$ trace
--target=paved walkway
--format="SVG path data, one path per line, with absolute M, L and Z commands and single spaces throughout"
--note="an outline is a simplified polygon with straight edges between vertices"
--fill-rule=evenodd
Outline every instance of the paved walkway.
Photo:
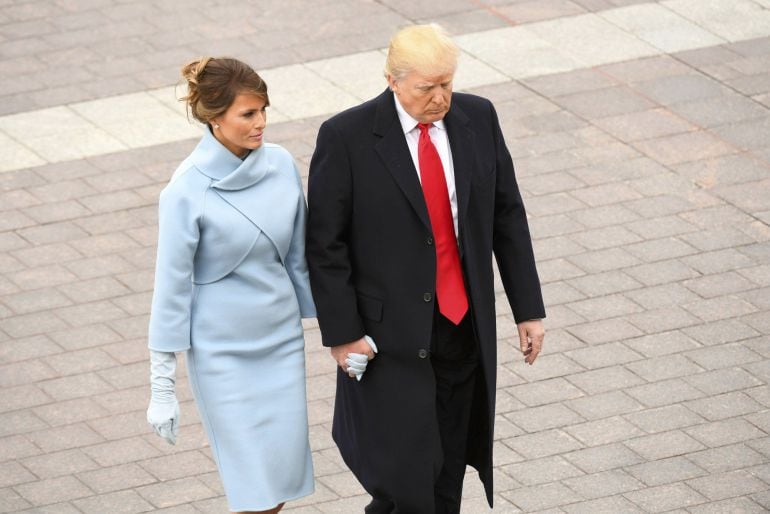
M 174 513 L 226 512 L 221 486 L 185 380 L 179 382 L 184 420 L 179 444 L 172 448 L 151 433 L 143 418 L 149 393 L 145 334 L 152 288 L 157 195 L 176 165 L 194 145 L 200 129 L 188 124 L 172 90 L 180 64 L 201 54 L 230 54 L 254 64 L 269 81 L 272 101 L 268 139 L 290 148 L 305 174 L 319 123 L 330 114 L 384 89 L 382 49 L 395 29 L 409 22 L 438 21 L 452 31 L 463 52 L 456 87 L 488 96 L 497 106 L 527 205 L 548 308 L 546 351 L 533 368 L 523 365 L 515 350 L 515 326 L 500 288 L 495 512 L 690 512 L 765 512 L 770 510 L 770 43 L 770 0 L 430 0 L 216 1 L 0 0 L 0 421 L 0 512 L 71 513 L 165 512 Z M 306 323 L 311 433 L 317 493 L 288 506 L 287 513 L 360 513 L 367 498 L 342 463 L 329 435 L 334 391 L 334 363 L 320 344 L 317 325 Z M 463 514 L 488 512 L 477 477 L 469 472 Z

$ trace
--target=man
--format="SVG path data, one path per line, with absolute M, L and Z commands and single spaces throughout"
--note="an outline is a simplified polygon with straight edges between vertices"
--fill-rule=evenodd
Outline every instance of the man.
M 495 301 L 492 256 L 494 250 L 505 291 L 516 320 L 525 361 L 531 365 L 540 352 L 544 334 L 541 320 L 545 315 L 524 208 L 494 108 L 486 98 L 451 92 L 458 50 L 446 33 L 435 24 L 404 28 L 392 38 L 385 69 L 389 89 L 376 98 L 333 117 L 321 126 L 309 172 L 307 258 L 323 341 L 339 365 L 333 427 L 333 435 L 345 461 L 372 498 L 366 513 L 459 513 L 466 463 L 476 467 L 492 505 L 492 452 L 496 365 Z M 372 357 L 362 376 L 355 354 Z

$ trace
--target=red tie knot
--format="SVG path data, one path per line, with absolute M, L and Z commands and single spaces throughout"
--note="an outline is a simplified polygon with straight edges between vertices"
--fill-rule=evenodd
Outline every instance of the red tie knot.
M 421 132 L 427 132 L 432 125 L 432 123 L 427 123 L 429 124 L 423 123 L 418 123 L 418 125 L 417 125 Z

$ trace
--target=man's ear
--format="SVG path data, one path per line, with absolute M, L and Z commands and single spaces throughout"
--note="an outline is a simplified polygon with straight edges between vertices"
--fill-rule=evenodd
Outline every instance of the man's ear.
M 390 90 L 395 93 L 398 94 L 398 83 L 392 75 L 388 74 L 387 73 L 386 77 Z

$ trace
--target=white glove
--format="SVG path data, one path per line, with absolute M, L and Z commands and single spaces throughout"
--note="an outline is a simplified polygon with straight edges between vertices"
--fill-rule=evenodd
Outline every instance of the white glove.
M 348 367 L 348 375 L 355 376 L 358 381 L 361 380 L 366 369 L 369 360 L 368 355 L 356 353 L 349 353 L 346 359 L 346 363 Z M 364 338 L 375 354 L 378 352 L 377 346 L 371 337 L 365 334 Z
M 169 443 L 174 445 L 179 431 L 180 409 L 175 393 L 176 353 L 150 350 L 151 386 L 151 398 L 147 413 L 147 421 L 153 427 L 155 432 Z

